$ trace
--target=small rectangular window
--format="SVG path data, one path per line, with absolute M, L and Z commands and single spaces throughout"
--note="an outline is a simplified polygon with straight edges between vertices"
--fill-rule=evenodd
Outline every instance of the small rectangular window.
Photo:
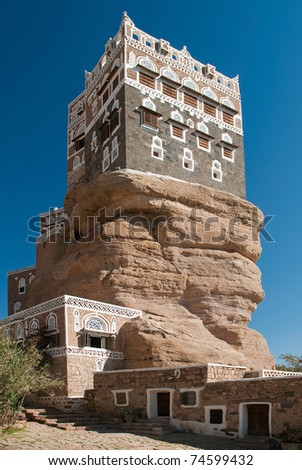
M 183 140 L 184 136 L 184 130 L 174 125 L 172 125 L 172 136 L 174 136 L 175 137 Z
M 147 86 L 147 87 L 155 89 L 155 79 L 141 72 L 139 74 L 139 82 L 143 85 Z
M 222 424 L 223 422 L 223 410 L 221 409 L 210 409 L 210 423 L 213 424 Z
M 144 124 L 153 128 L 158 128 L 158 118 L 157 114 L 156 114 L 151 111 L 147 110 L 143 110 L 142 115 L 142 124 Z
M 104 337 L 94 336 L 89 335 L 88 344 L 88 346 L 95 348 L 107 349 L 107 338 Z
M 210 144 L 208 139 L 204 138 L 205 137 L 198 136 L 198 147 L 203 148 L 201 149 L 209 150 L 209 145 L 210 147 L 209 143 Z
M 75 143 L 75 150 L 78 151 L 83 148 L 85 147 L 85 137 L 83 137 L 81 138 L 76 140 Z
M 116 89 L 119 83 L 119 76 L 118 74 L 114 80 L 113 79 L 112 90 L 115 90 L 115 87 Z
M 117 109 L 115 109 L 112 114 L 110 120 L 110 128 L 111 134 L 119 125 L 119 110 Z
M 197 104 L 198 102 L 197 98 L 190 95 L 186 93 L 184 93 L 184 104 L 186 104 L 195 108 L 197 108 Z
M 214 117 L 216 117 L 216 107 L 212 105 L 205 102 L 204 103 L 204 112 Z
M 177 99 L 177 89 L 165 83 L 162 83 L 162 90 L 163 94 L 172 98 Z
M 180 397 L 181 405 L 188 406 L 195 406 L 197 402 L 197 398 L 196 391 L 185 391 L 187 392 L 182 392 L 180 393 Z
M 116 405 L 127 405 L 127 396 L 126 392 L 116 392 L 115 395 L 116 401 Z
M 103 145 L 108 138 L 109 138 L 110 132 L 109 122 L 107 120 L 102 126 L 100 130 L 101 132 L 101 144 Z
M 102 98 L 102 100 L 103 106 L 108 99 L 109 97 L 109 89 L 108 87 L 104 93 L 103 92 Z
M 233 150 L 230 149 L 226 147 L 223 147 L 223 157 L 228 159 L 233 160 Z
M 223 121 L 228 124 L 233 125 L 234 123 L 234 117 L 231 115 L 225 112 L 223 112 Z

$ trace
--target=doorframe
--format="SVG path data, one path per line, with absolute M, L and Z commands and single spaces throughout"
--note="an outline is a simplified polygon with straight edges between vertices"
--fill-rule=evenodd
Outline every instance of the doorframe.
M 247 405 L 268 405 L 268 419 L 269 437 L 271 437 L 272 433 L 272 423 L 271 425 L 272 417 L 272 403 L 268 402 L 252 401 L 254 402 L 246 402 L 240 403 L 239 408 L 239 430 L 238 434 L 240 438 L 242 438 L 248 436 L 248 416 Z
M 170 420 L 173 416 L 172 417 L 173 403 L 173 394 L 176 390 L 173 388 L 148 388 L 150 389 L 146 389 L 147 395 L 147 413 L 148 419 L 155 419 L 153 418 L 160 419 L 165 417 L 160 417 L 158 416 L 157 405 L 157 394 L 160 393 L 169 393 L 169 401 L 170 399 L 169 408 L 169 416 Z

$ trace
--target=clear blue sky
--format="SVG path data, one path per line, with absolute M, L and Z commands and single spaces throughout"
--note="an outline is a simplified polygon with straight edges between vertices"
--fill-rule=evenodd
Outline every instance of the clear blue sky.
M 6 272 L 35 263 L 35 248 L 26 242 L 28 219 L 52 206 L 62 206 L 66 187 L 66 147 L 67 105 L 84 88 L 84 69 L 91 70 L 103 52 L 105 41 L 117 31 L 122 17 L 122 11 L 126 10 L 137 26 L 155 37 L 168 39 L 176 49 L 186 45 L 192 56 L 204 63 L 210 63 L 227 76 L 240 75 L 245 135 L 245 149 L 247 180 L 247 197 L 266 214 L 276 216 L 269 226 L 274 243 L 263 242 L 263 254 L 259 263 L 266 297 L 253 316 L 251 325 L 265 336 L 275 358 L 286 352 L 302 355 L 301 274 L 302 257 L 300 243 L 302 236 L 301 208 L 302 68 L 302 2 L 298 0 L 285 1 L 267 0 L 229 0 L 177 2 L 154 0 L 148 3 L 135 1 L 67 0 L 24 1 L 19 0 L 2 4 L 0 37 L 1 51 L 1 172 L 0 176 L 2 221 L 0 267 L 0 317 L 6 316 Z

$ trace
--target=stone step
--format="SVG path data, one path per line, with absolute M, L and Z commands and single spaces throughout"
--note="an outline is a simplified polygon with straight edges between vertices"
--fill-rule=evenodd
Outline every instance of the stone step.
M 105 420 L 93 412 L 83 412 L 69 413 L 50 408 L 28 408 L 26 411 L 27 419 L 68 431 L 71 430 L 87 429 L 92 430 L 109 429 L 107 428 L 116 429 L 126 432 L 136 432 L 140 434 L 159 435 L 167 434 L 175 431 L 176 430 L 169 425 L 169 419 L 137 419 L 133 422 L 127 423 Z

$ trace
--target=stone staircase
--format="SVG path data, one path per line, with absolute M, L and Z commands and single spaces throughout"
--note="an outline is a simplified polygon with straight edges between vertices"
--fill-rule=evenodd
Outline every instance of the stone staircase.
M 36 422 L 68 431 L 73 430 L 79 430 L 83 429 L 88 430 L 99 430 L 103 429 L 108 431 L 109 429 L 117 431 L 157 436 L 168 434 L 175 432 L 175 428 L 170 426 L 168 419 L 153 420 L 145 419 L 137 419 L 133 422 L 128 423 L 126 422 L 113 421 L 105 420 L 94 412 L 71 412 L 69 413 L 52 408 L 27 408 L 25 411 L 28 421 L 34 421 Z

